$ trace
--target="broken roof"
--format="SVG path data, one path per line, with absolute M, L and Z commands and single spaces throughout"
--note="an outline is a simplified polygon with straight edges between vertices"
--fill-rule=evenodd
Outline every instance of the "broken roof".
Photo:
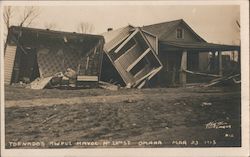
M 104 49 L 104 51 L 108 52 L 109 51 L 115 46 L 119 43 L 125 39 L 129 36 L 131 31 L 135 29 L 133 26 L 129 25 L 121 28 L 118 28 L 118 29 L 106 32 L 102 34 L 104 38 L 105 42 Z
M 15 41 L 19 40 L 19 42 L 25 41 L 25 43 L 33 44 L 37 44 L 36 42 L 51 44 L 53 44 L 50 42 L 65 43 L 70 43 L 81 46 L 83 41 L 84 42 L 86 47 L 86 42 L 88 42 L 90 46 L 91 45 L 101 40 L 104 40 L 103 36 L 100 35 L 84 34 L 72 32 L 67 32 L 57 31 L 46 29 L 41 29 L 25 27 L 13 26 L 9 27 L 8 42 Z
M 205 40 L 198 35 L 183 19 L 178 19 L 180 20 L 177 20 L 165 22 L 143 26 L 142 29 L 156 35 L 158 37 L 159 41 L 166 41 L 164 37 L 165 37 L 165 35 L 170 33 L 177 27 L 182 23 L 183 24 L 202 42 L 205 42 Z
M 45 34 L 49 36 L 58 37 L 64 36 L 66 35 L 72 37 L 78 37 L 82 38 L 86 37 L 89 37 L 104 38 L 100 35 L 87 34 L 72 32 L 56 31 L 55 30 L 45 29 L 34 28 L 26 27 L 16 26 L 12 26 L 8 29 L 12 32 L 16 32 L 16 33 L 20 31 L 22 31 L 24 33 L 32 33 Z

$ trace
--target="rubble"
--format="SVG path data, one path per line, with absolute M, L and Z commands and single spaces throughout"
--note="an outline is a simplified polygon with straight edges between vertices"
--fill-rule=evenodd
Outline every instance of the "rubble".
M 99 81 L 99 87 L 103 88 L 104 89 L 112 90 L 113 91 L 117 91 L 119 88 L 119 86 L 105 82 L 101 81 Z
M 77 81 L 86 83 L 90 82 L 90 84 L 94 82 L 96 83 L 100 80 L 101 64 L 103 52 L 104 38 L 99 35 L 82 34 L 65 32 L 46 30 L 31 28 L 12 26 L 9 30 L 5 55 L 5 84 L 13 84 L 18 83 L 21 81 L 29 85 L 33 89 L 43 89 L 47 85 L 51 87 L 57 87 L 63 83 L 67 83 L 69 87 L 77 87 L 78 83 Z M 54 76 L 59 73 L 63 73 L 63 76 Z
M 208 84 L 204 85 L 204 87 L 208 87 L 215 86 L 223 84 L 232 84 L 236 85 L 241 83 L 240 78 L 241 75 L 240 74 L 236 74 L 234 75 L 230 75 L 215 79 L 209 82 Z
M 30 88 L 33 89 L 43 89 L 49 82 L 53 77 L 52 76 L 50 77 L 42 78 L 38 78 L 30 84 Z

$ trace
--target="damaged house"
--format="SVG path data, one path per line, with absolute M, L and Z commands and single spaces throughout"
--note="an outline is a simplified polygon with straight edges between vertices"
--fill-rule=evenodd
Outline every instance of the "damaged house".
M 136 27 L 129 25 L 116 30 L 110 29 L 102 35 L 94 35 L 71 33 L 30 28 L 16 27 L 12 26 L 9 30 L 4 58 L 5 60 L 5 83 L 9 84 L 22 82 L 29 83 L 33 89 L 42 89 L 49 83 L 58 82 L 58 77 L 61 86 L 66 79 L 66 84 L 77 84 L 73 87 L 85 84 L 89 85 L 94 84 L 109 89 L 121 87 L 130 88 L 155 87 L 184 86 L 188 83 L 194 83 L 211 81 L 214 78 L 218 79 L 223 78 L 229 74 L 225 72 L 225 60 L 229 59 L 222 56 L 222 51 L 238 51 L 238 59 L 236 69 L 229 68 L 230 79 L 233 73 L 240 77 L 240 46 L 216 44 L 207 42 L 194 31 L 183 19 L 174 21 L 159 23 L 141 27 Z
M 237 77 L 238 76 L 240 67 L 240 46 L 226 45 L 210 43 L 207 42 L 196 33 L 183 19 L 167 22 L 166 22 L 140 27 L 127 26 L 116 30 L 111 30 L 103 34 L 105 40 L 104 51 L 105 53 L 103 63 L 113 69 L 112 70 L 102 72 L 102 78 L 107 82 L 122 84 L 123 86 L 140 88 L 146 85 L 152 87 L 162 87 L 186 85 L 188 83 L 192 83 L 207 82 L 214 78 L 220 78 L 225 74 L 225 60 L 223 62 L 222 51 L 238 51 L 238 61 L 237 65 L 238 71 Z M 233 72 L 232 67 L 229 73 Z
M 10 27 L 7 39 L 7 43 L 4 55 L 4 63 L 5 69 L 4 73 L 5 79 L 4 78 L 5 84 L 10 84 L 22 82 L 29 84 L 29 82 L 34 89 L 42 89 L 55 77 L 60 77 L 64 80 L 69 81 L 72 76 L 76 79 L 78 84 L 87 82 L 98 83 L 101 73 L 101 65 L 104 40 L 102 36 L 96 35 L 81 34 L 47 30 L 12 26 Z
M 222 77 L 225 73 L 225 66 L 223 67 L 224 62 L 222 55 L 223 51 L 238 51 L 238 73 L 240 73 L 240 46 L 226 45 L 210 43 L 207 42 L 196 33 L 183 19 L 178 20 L 143 26 L 142 29 L 146 32 L 153 34 L 158 38 L 158 56 L 163 65 L 163 68 L 157 76 L 157 85 L 162 87 L 172 85 L 184 85 L 187 83 L 195 83 L 203 81 L 207 81 L 207 77 L 214 78 Z M 230 73 L 233 69 L 232 67 Z

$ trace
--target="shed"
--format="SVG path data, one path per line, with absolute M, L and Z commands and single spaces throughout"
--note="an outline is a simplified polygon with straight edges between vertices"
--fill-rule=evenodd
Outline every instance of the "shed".
M 134 87 L 141 88 L 162 69 L 162 65 L 160 61 L 157 56 L 158 50 L 158 40 L 156 36 L 151 34 L 152 33 L 145 32 L 138 27 L 134 27 L 130 25 L 116 30 L 106 32 L 103 35 L 105 39 L 104 51 L 105 53 L 102 76 L 103 80 L 108 82 L 113 81 L 123 86 L 129 87 Z M 112 74 L 110 69 L 113 67 Z M 110 68 L 107 68 L 108 65 Z

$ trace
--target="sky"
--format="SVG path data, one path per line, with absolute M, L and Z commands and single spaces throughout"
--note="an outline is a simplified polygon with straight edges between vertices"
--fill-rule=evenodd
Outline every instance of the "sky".
M 85 6 L 87 5 L 76 6 L 73 5 L 69 6 L 39 6 L 40 11 L 40 15 L 32 25 L 31 27 L 44 28 L 45 24 L 52 23 L 56 25 L 55 30 L 74 32 L 77 32 L 77 25 L 82 22 L 87 22 L 93 24 L 95 28 L 92 34 L 100 34 L 104 32 L 109 28 L 116 29 L 130 24 L 134 26 L 140 26 L 163 22 L 180 19 L 184 19 L 189 26 L 197 33 L 208 42 L 224 44 L 239 44 L 240 34 L 239 28 L 237 27 L 236 20 L 240 20 L 240 7 L 236 5 L 188 5 L 184 6 L 180 5 L 91 5 Z M 14 15 L 13 20 L 18 20 L 18 14 Z

